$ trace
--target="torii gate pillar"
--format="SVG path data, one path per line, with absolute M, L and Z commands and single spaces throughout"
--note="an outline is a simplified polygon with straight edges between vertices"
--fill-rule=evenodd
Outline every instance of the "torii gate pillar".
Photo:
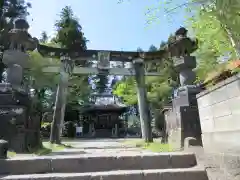
M 68 55 L 64 55 L 60 57 L 61 61 L 60 78 L 60 80 L 57 91 L 55 103 L 55 107 L 53 116 L 53 120 L 51 128 L 50 141 L 52 143 L 60 144 L 61 142 L 60 136 L 61 136 L 64 121 L 66 102 L 69 77 L 72 73 L 74 66 L 74 62 Z
M 135 76 L 137 84 L 137 89 L 138 103 L 138 107 L 139 109 L 141 126 L 142 138 L 145 139 L 145 142 L 151 142 L 153 141 L 151 127 L 151 119 L 149 106 L 147 98 L 146 86 L 145 81 L 145 76 L 144 63 L 143 59 L 139 58 L 134 60 L 133 61 L 135 72 Z

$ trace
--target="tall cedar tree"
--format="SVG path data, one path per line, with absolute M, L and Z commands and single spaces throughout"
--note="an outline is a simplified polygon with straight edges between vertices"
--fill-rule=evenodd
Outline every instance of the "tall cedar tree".
M 53 40 L 63 48 L 67 48 L 72 50 L 75 51 L 86 50 L 87 48 L 86 43 L 87 41 L 85 37 L 84 38 L 84 33 L 82 32 L 82 28 L 78 21 L 78 20 L 74 15 L 72 10 L 71 7 L 67 6 L 62 9 L 62 10 L 60 14 L 60 20 L 56 21 L 55 25 L 57 33 L 55 38 Z M 53 122 L 51 130 L 51 135 L 50 139 L 51 143 L 60 143 L 60 127 L 57 125 L 61 124 L 61 116 L 60 114 L 61 110 L 59 110 L 60 112 L 56 113 L 54 113 Z M 63 105 L 64 102 L 59 101 L 55 106 L 56 109 L 61 109 Z M 83 65 L 87 64 L 84 61 L 82 65 Z M 88 82 L 87 79 L 86 77 L 85 81 Z M 81 89 L 77 90 L 81 92 Z

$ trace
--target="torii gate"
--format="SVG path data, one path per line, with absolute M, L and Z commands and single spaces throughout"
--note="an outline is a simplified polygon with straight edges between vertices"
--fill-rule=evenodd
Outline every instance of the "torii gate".
M 14 68 L 9 70 L 9 76 L 14 75 L 11 79 L 11 85 L 16 87 L 14 88 L 20 88 L 22 79 L 22 77 L 17 78 L 18 75 L 22 76 L 22 67 L 27 59 L 29 58 L 26 53 L 27 49 L 31 51 L 37 48 L 41 55 L 51 57 L 56 57 L 61 59 L 61 67 L 51 67 L 43 68 L 43 72 L 53 73 L 54 72 L 60 72 L 60 82 L 58 88 L 56 99 L 51 137 L 51 143 L 60 143 L 60 136 L 61 122 L 64 118 L 65 105 L 66 101 L 66 93 L 69 79 L 69 75 L 74 74 L 100 74 L 98 73 L 117 75 L 135 75 L 137 83 L 138 95 L 138 103 L 142 130 L 142 134 L 146 141 L 150 141 L 152 140 L 150 128 L 150 114 L 147 100 L 147 96 L 145 86 L 145 75 L 150 75 L 155 76 L 161 74 L 155 73 L 149 73 L 144 71 L 144 63 L 151 61 L 159 61 L 165 57 L 172 57 L 174 61 L 174 65 L 178 70 L 181 85 L 191 85 L 194 79 L 194 74 L 191 69 L 196 66 L 196 61 L 195 57 L 189 55 L 197 49 L 197 42 L 187 37 L 187 30 L 183 28 L 178 29 L 175 34 L 175 41 L 169 44 L 162 50 L 154 52 L 135 52 L 88 50 L 79 50 L 56 48 L 40 45 L 36 38 L 32 38 L 28 31 L 29 25 L 24 19 L 20 19 L 15 22 L 14 28 L 6 35 L 0 37 L 0 39 L 7 47 L 3 46 L 1 52 L 4 51 L 2 59 L 8 61 L 5 63 L 11 63 L 15 65 L 20 72 L 14 72 Z M 135 68 L 110 68 L 110 61 L 132 62 Z M 76 67 L 83 61 L 90 60 L 98 60 L 98 68 L 80 67 Z M 19 57 L 16 62 L 16 56 Z
M 152 142 L 151 125 L 151 117 L 147 99 L 147 95 L 145 85 L 145 76 L 158 76 L 162 74 L 156 73 L 145 72 L 144 65 L 145 62 L 150 62 L 154 61 L 158 62 L 167 57 L 173 57 L 175 66 L 185 67 L 187 61 L 191 62 L 193 58 L 189 55 L 197 48 L 197 42 L 186 36 L 188 31 L 184 28 L 180 28 L 175 32 L 176 40 L 169 44 L 162 50 L 154 52 L 136 52 L 118 51 L 96 50 L 88 50 L 80 51 L 68 49 L 50 47 L 43 45 L 38 45 L 37 49 L 43 56 L 59 58 L 61 59 L 61 67 L 51 67 L 43 68 L 43 72 L 50 73 L 60 72 L 60 81 L 57 92 L 55 106 L 53 122 L 50 141 L 53 143 L 60 143 L 60 136 L 61 124 L 64 120 L 64 116 L 69 75 L 74 74 L 105 74 L 116 75 L 135 76 L 137 84 L 138 104 L 140 114 L 140 118 L 142 135 L 146 142 Z M 132 62 L 134 68 L 110 68 L 110 61 Z M 99 62 L 97 68 L 82 67 L 74 66 L 88 60 L 95 60 Z M 184 82 L 192 72 L 183 70 L 180 74 L 180 81 Z M 186 58 L 180 58 L 186 56 Z
M 53 143 L 59 143 L 60 132 L 58 132 L 59 128 L 61 132 L 61 130 L 64 118 L 67 92 L 68 81 L 71 74 L 103 74 L 116 75 L 131 76 L 135 76 L 137 84 L 138 103 L 140 115 L 141 127 L 142 132 L 142 136 L 147 142 L 152 141 L 151 130 L 151 119 L 150 112 L 147 100 L 147 96 L 145 86 L 145 76 L 159 76 L 160 74 L 156 72 L 145 72 L 144 65 L 145 62 L 154 61 L 158 61 L 163 58 L 164 55 L 166 55 L 166 51 L 162 50 L 155 52 L 135 52 L 117 51 L 95 50 L 74 51 L 69 49 L 55 48 L 43 45 L 38 45 L 38 50 L 40 54 L 46 57 L 60 58 L 62 63 L 60 68 L 59 66 L 51 67 L 47 67 L 43 68 L 43 72 L 48 73 L 60 73 L 60 81 L 57 92 L 53 119 L 53 123 L 51 133 L 50 141 Z M 128 62 L 133 63 L 133 68 L 110 68 L 110 61 L 115 61 Z M 98 65 L 96 68 L 86 67 L 80 67 L 76 65 L 88 60 L 98 61 Z

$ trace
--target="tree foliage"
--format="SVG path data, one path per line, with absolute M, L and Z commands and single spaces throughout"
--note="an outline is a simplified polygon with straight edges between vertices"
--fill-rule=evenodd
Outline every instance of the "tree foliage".
M 93 75 L 92 80 L 95 86 L 95 89 L 96 93 L 100 93 L 99 94 L 103 93 L 107 90 L 109 82 L 109 76 L 104 74 L 99 74 L 94 76 Z
M 56 21 L 55 26 L 57 33 L 56 37 L 54 38 L 55 42 L 59 44 L 63 47 L 68 48 L 74 50 L 83 50 L 87 48 L 86 43 L 87 43 L 87 39 L 85 37 L 83 31 L 82 33 L 82 28 L 78 20 L 74 15 L 72 10 L 71 7 L 67 6 L 63 8 L 60 14 L 60 19 Z
M 163 58 L 161 62 L 154 62 L 146 64 L 146 65 L 145 69 L 149 72 L 158 72 L 162 75 L 160 76 L 154 77 L 148 76 L 150 77 L 146 77 L 146 86 L 148 98 L 151 108 L 158 109 L 160 108 L 170 100 L 169 97 L 171 96 L 172 90 L 178 83 L 177 73 L 174 71 L 173 64 L 172 60 L 170 58 L 168 59 L 164 59 Z M 136 82 L 134 77 L 128 77 L 119 82 L 115 85 L 114 94 L 115 94 L 121 97 L 126 104 L 131 105 L 137 104 Z M 149 51 L 155 51 L 159 49 L 152 45 L 151 45 L 149 49 Z M 164 48 L 162 47 L 168 42 L 162 42 L 160 48 Z
M 27 8 L 30 8 L 31 6 L 31 4 L 26 2 L 25 0 L 20 0 L 22 1 L 16 0 L 1 0 L 0 3 L 0 31 L 4 29 L 8 29 L 8 30 L 12 28 L 13 26 L 13 22 L 18 18 L 26 18 L 27 14 L 28 16 Z
M 240 10 L 239 1 L 221 1 L 223 0 L 210 1 L 210 0 L 205 2 L 200 5 L 195 10 L 194 16 L 189 19 L 188 23 L 191 28 L 193 33 L 199 41 L 199 48 L 196 53 L 196 56 L 198 61 L 197 70 L 198 80 L 202 81 L 206 78 L 208 73 L 219 68 L 217 68 L 221 62 L 228 60 L 236 59 L 237 55 L 239 58 L 239 52 L 240 48 L 239 43 L 240 31 L 239 27 L 240 23 L 240 17 L 237 13 L 237 9 Z
M 192 31 L 192 35 L 199 39 L 199 49 L 196 53 L 198 64 L 197 72 L 198 76 L 198 80 L 203 81 L 206 77 L 207 73 L 214 70 L 219 64 L 222 60 L 230 60 L 240 56 L 240 40 L 239 42 L 240 34 L 240 16 L 239 12 L 240 6 L 240 1 L 236 0 L 196 0 L 184 1 L 168 0 L 166 1 L 160 1 L 158 5 L 149 7 L 146 13 L 148 18 L 148 23 L 151 23 L 160 19 L 165 16 L 173 18 L 180 9 L 181 12 L 184 8 L 189 16 L 193 15 L 188 21 L 188 25 Z
M 87 49 L 87 40 L 82 31 L 82 28 L 77 18 L 75 17 L 71 7 L 67 6 L 62 9 L 62 10 L 60 14 L 59 20 L 57 20 L 55 24 L 56 32 L 57 32 L 55 37 L 54 37 L 52 41 L 56 42 L 61 47 L 79 51 L 79 50 L 83 50 Z M 78 101 L 87 100 L 90 93 L 90 87 L 88 81 L 88 76 L 73 76 L 70 80 L 70 89 L 68 97 L 68 102 L 74 101 Z M 81 65 L 87 65 L 89 62 L 84 61 Z

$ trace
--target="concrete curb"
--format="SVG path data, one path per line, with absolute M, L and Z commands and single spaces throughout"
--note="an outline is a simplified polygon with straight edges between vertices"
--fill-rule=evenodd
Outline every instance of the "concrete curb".
M 163 170 L 159 169 L 151 170 L 142 170 L 120 171 L 99 172 L 91 173 L 73 173 L 67 174 L 63 173 L 55 174 L 44 174 L 22 175 L 14 175 L 10 176 L 0 177 L 0 180 L 34 180 L 32 179 L 39 180 L 54 180 L 58 179 L 71 180 L 100 180 L 98 179 L 105 180 L 158 180 L 156 179 L 166 180 L 208 180 L 208 178 L 204 169 L 194 168 L 190 168 L 188 169 L 173 169 Z

